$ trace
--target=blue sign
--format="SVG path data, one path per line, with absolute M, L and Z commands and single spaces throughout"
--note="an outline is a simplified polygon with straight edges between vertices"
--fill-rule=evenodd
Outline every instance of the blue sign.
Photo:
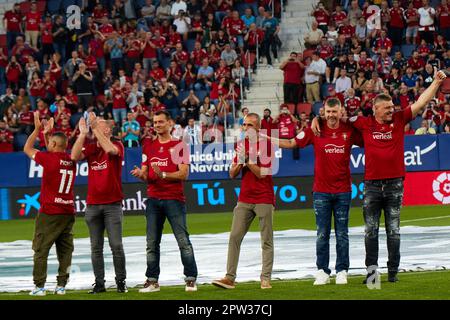
M 450 159 L 449 155 L 450 145 L 450 135 L 444 134 L 440 135 L 405 136 L 404 158 L 407 171 L 435 171 L 450 170 Z M 233 145 L 210 144 L 192 147 L 190 158 L 191 162 L 189 180 L 195 181 L 208 180 L 223 180 L 229 178 L 229 167 L 233 157 Z M 43 169 L 33 161 L 29 160 L 21 151 L 16 153 L 0 153 L 0 188 L 18 187 L 40 186 Z M 312 145 L 300 150 L 299 160 L 294 160 L 292 150 L 276 150 L 273 163 L 277 177 L 301 177 L 314 176 L 314 151 Z M 141 148 L 131 148 L 126 149 L 122 174 L 123 183 L 136 183 L 140 182 L 129 173 L 135 165 L 140 167 L 142 159 Z M 351 172 L 355 174 L 364 174 L 364 148 L 353 148 L 350 162 Z M 75 183 L 78 185 L 87 183 L 88 167 L 86 162 L 80 162 L 77 166 L 77 177 Z

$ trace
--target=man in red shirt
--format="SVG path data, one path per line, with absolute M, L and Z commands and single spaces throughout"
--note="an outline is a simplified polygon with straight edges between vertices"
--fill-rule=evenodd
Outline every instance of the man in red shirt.
M 280 69 L 284 71 L 284 82 L 283 86 L 284 94 L 284 103 L 292 103 L 297 104 L 299 100 L 299 93 L 301 84 L 302 72 L 305 67 L 301 61 L 298 57 L 296 52 L 291 52 L 289 59 L 285 61 L 280 65 Z
M 25 14 L 23 18 L 25 22 L 25 32 L 26 42 L 29 43 L 31 47 L 37 49 L 38 44 L 38 40 L 40 33 L 41 14 L 37 10 L 37 6 L 36 2 L 31 2 L 31 11 Z
M 397 274 L 400 261 L 400 212 L 403 196 L 403 182 L 405 175 L 404 152 L 404 126 L 422 112 L 437 92 L 441 84 L 447 76 L 441 71 L 436 74 L 433 82 L 411 106 L 394 113 L 394 105 L 390 96 L 381 93 L 374 99 L 373 108 L 374 115 L 366 117 L 356 116 L 349 119 L 351 125 L 362 133 L 365 147 L 365 173 L 363 209 L 365 224 L 365 238 L 367 277 L 364 283 L 376 283 L 380 279 L 377 271 L 378 263 L 378 239 L 379 223 L 382 209 L 385 215 L 388 253 L 388 281 L 393 282 L 398 281 Z
M 45 285 L 47 276 L 47 261 L 50 249 L 55 243 L 59 265 L 56 288 L 54 294 L 65 295 L 65 287 L 69 279 L 72 254 L 74 247 L 72 230 L 75 220 L 74 194 L 73 189 L 76 170 L 76 162 L 65 151 L 67 147 L 67 137 L 62 133 L 47 134 L 53 129 L 53 120 L 48 121 L 44 129 L 44 133 L 48 152 L 41 152 L 33 148 L 42 126 L 39 117 L 39 113 L 35 111 L 34 116 L 35 129 L 27 139 L 24 149 L 26 155 L 44 168 L 41 186 L 40 199 L 40 207 L 38 215 L 35 221 L 35 230 L 33 242 L 34 255 L 33 260 L 33 280 L 36 287 L 30 292 L 30 296 L 42 296 L 46 295 Z
M 14 137 L 12 132 L 8 129 L 7 124 L 3 119 L 0 119 L 0 153 L 14 152 L 13 145 L 13 143 Z
M 15 3 L 12 10 L 8 11 L 4 14 L 4 25 L 6 30 L 7 38 L 7 44 L 8 52 L 10 52 L 14 45 L 17 37 L 22 34 L 22 28 L 21 23 L 22 17 L 20 11 L 20 7 L 19 3 Z
M 450 7 L 447 0 L 441 0 L 441 4 L 438 7 L 436 12 L 436 16 L 439 21 L 439 32 L 446 40 L 450 39 Z
M 236 155 L 230 167 L 230 176 L 233 180 L 242 172 L 242 182 L 237 204 L 233 213 L 233 218 L 228 247 L 227 270 L 226 276 L 219 280 L 214 280 L 212 284 L 221 288 L 234 289 L 241 244 L 243 239 L 255 217 L 259 217 L 260 232 L 261 230 L 262 255 L 261 289 L 271 289 L 270 281 L 272 272 L 274 251 L 273 246 L 273 229 L 272 224 L 275 201 L 272 174 L 272 156 L 271 143 L 264 139 L 257 141 L 260 128 L 260 116 L 254 113 L 250 113 L 244 118 L 243 129 L 246 137 L 237 143 L 236 150 Z
M 128 292 L 125 280 L 126 279 L 125 256 L 122 241 L 122 222 L 123 218 L 122 203 L 123 198 L 122 185 L 122 163 L 124 159 L 124 148 L 121 141 L 111 141 L 113 125 L 111 121 L 96 118 L 94 113 L 90 111 L 88 119 L 95 141 L 91 143 L 85 143 L 89 129 L 86 124 L 85 118 L 81 118 L 79 122 L 79 129 L 80 133 L 72 149 L 72 158 L 76 160 L 86 159 L 88 163 L 89 173 L 87 199 L 87 207 L 85 215 L 86 222 L 89 229 L 91 245 L 91 257 L 95 278 L 95 284 L 89 293 L 94 294 L 105 292 L 105 277 L 103 251 L 105 228 L 108 235 L 109 245 L 111 249 L 116 277 L 117 292 L 122 293 Z
M 349 257 L 348 222 L 352 188 L 350 170 L 350 156 L 353 143 L 362 147 L 362 138 L 358 131 L 346 123 L 339 122 L 343 115 L 341 102 L 334 97 L 326 101 L 324 106 L 326 123 L 322 123 L 320 136 L 316 136 L 310 128 L 306 128 L 293 139 L 271 139 L 282 148 L 303 148 L 309 145 L 313 145 L 315 158 L 314 168 L 313 203 L 316 214 L 317 234 L 316 250 L 317 258 L 316 264 L 318 271 L 314 285 L 323 285 L 330 282 L 329 255 L 329 243 L 332 217 L 334 217 L 336 240 L 336 284 L 347 284 L 347 274 L 350 262 Z
M 148 141 L 143 148 L 142 161 L 142 167 L 132 170 L 132 175 L 148 183 L 147 193 L 148 197 L 146 204 L 147 236 L 147 260 L 146 281 L 143 288 L 138 291 L 144 293 L 160 291 L 158 280 L 160 273 L 160 243 L 165 220 L 168 219 L 178 244 L 184 269 L 185 280 L 186 284 L 185 291 L 197 291 L 196 280 L 198 273 L 192 245 L 190 241 L 186 223 L 186 211 L 184 189 L 184 183 L 187 179 L 189 174 L 189 147 L 183 142 L 172 137 L 170 133 L 171 127 L 171 121 L 170 114 L 166 111 L 159 111 L 154 114 L 153 123 L 158 138 Z
M 399 0 L 393 0 L 393 7 L 389 9 L 390 20 L 389 25 L 389 36 L 394 46 L 401 46 L 403 38 L 403 33 L 405 26 L 404 10 L 399 4 Z
M 415 8 L 413 3 L 411 0 L 408 5 L 408 9 L 405 11 L 404 15 L 406 22 L 407 26 L 405 35 L 407 44 L 414 44 L 416 38 L 418 34 L 419 20 L 419 14 L 417 8 Z

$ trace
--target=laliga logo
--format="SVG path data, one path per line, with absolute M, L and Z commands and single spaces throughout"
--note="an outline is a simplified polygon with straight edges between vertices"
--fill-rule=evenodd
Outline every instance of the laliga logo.
M 450 204 L 450 173 L 445 173 L 445 172 L 441 174 L 433 181 L 433 196 L 439 201 L 443 203 L 441 204 Z

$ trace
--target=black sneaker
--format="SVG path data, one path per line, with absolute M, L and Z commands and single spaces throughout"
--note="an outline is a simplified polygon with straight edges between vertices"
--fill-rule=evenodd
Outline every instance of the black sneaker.
M 117 286 L 117 292 L 120 293 L 127 293 L 128 291 L 128 289 L 126 285 L 126 283 L 123 279 L 123 281 L 118 281 L 116 282 Z
M 394 283 L 398 281 L 397 272 L 393 271 L 389 271 L 388 274 L 388 281 Z
M 96 282 L 92 285 L 93 287 L 88 293 L 90 294 L 94 294 L 106 292 L 106 289 L 104 285 L 105 284 L 101 284 Z

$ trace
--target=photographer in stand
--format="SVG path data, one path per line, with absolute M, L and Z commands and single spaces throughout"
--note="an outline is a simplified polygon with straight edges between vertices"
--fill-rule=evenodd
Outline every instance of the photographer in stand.
M 290 57 L 280 65 L 280 69 L 284 71 L 284 82 L 283 86 L 284 96 L 284 103 L 292 103 L 297 104 L 299 100 L 299 95 L 301 83 L 301 79 L 302 71 L 305 67 L 301 61 L 300 56 L 298 56 L 296 52 L 291 52 Z
M 78 106 L 84 110 L 92 104 L 93 80 L 93 76 L 91 72 L 87 70 L 85 63 L 80 63 L 78 69 L 75 73 L 72 79 L 78 98 Z

